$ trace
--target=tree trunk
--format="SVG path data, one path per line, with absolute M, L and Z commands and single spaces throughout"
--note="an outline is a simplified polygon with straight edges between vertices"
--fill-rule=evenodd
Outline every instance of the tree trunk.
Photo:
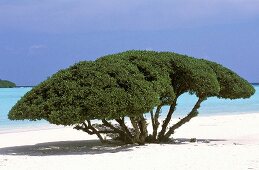
M 147 124 L 145 119 L 142 114 L 141 116 L 134 117 L 130 117 L 131 122 L 134 129 L 134 141 L 140 145 L 146 144 L 145 143 L 146 139 L 148 135 L 147 128 Z
M 139 142 L 137 142 L 141 145 L 145 144 L 146 139 L 148 135 L 147 127 L 147 123 L 143 115 L 141 115 L 140 117 L 139 115 L 139 119 L 138 126 L 139 124 L 140 133 Z
M 137 121 L 135 117 L 130 117 L 130 119 L 132 126 L 134 130 L 134 142 L 137 142 L 139 140 L 140 134 L 140 130 L 138 126 Z
M 177 104 L 177 100 L 178 96 L 177 96 L 171 105 L 168 113 L 166 118 L 163 122 L 162 128 L 158 135 L 158 139 L 160 142 L 162 138 L 163 138 L 166 131 L 168 125 L 172 117 L 172 115 L 174 112 Z
M 131 133 L 125 124 L 124 120 L 124 116 L 122 119 L 115 119 L 120 125 L 125 134 L 126 138 L 124 139 L 128 141 L 125 142 L 130 143 L 134 143 L 133 137 Z
M 84 121 L 81 126 L 79 125 L 75 126 L 74 128 L 78 130 L 81 130 L 89 134 L 90 135 L 96 134 L 99 139 L 101 142 L 101 143 L 105 143 L 105 141 L 98 130 L 95 129 L 91 124 L 90 120 L 87 120 L 87 125 Z
M 93 132 L 94 133 L 95 133 L 101 142 L 101 143 L 105 143 L 106 142 L 103 138 L 101 134 L 93 127 L 90 121 L 91 120 L 87 120 L 88 124 L 88 126 Z
M 184 124 L 188 122 L 193 118 L 198 115 L 198 109 L 200 108 L 200 104 L 206 99 L 204 98 L 199 98 L 192 110 L 187 116 L 182 119 L 177 123 L 173 125 L 173 126 L 169 128 L 168 132 L 164 135 L 164 137 L 160 139 L 160 142 L 168 140 L 170 136 L 174 133 L 175 129 L 179 128 L 180 127 Z
M 104 118 L 102 121 L 104 126 L 105 126 L 113 130 L 118 134 L 121 141 L 128 144 L 133 143 L 135 142 L 131 141 L 134 139 L 128 138 L 128 137 L 124 131 L 118 128 L 117 128 L 106 120 Z
M 159 104 L 161 105 L 158 105 L 154 116 L 153 113 L 151 114 L 152 122 L 153 132 L 152 137 L 152 141 L 155 142 L 157 141 L 157 132 L 159 125 L 160 124 L 158 120 L 161 109 L 163 105 L 164 104 Z

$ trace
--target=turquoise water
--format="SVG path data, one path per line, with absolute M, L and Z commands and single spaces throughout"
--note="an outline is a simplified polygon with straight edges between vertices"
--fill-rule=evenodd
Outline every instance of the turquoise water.
M 249 113 L 259 113 L 259 87 L 258 85 L 254 85 L 256 92 L 251 98 L 247 99 L 238 99 L 234 100 L 226 99 L 221 99 L 214 97 L 209 98 L 201 104 L 201 108 L 199 110 L 199 116 L 203 116 L 224 115 L 242 114 Z M 179 98 L 176 111 L 174 115 L 180 117 L 182 117 L 188 113 L 192 108 L 196 102 L 198 100 L 196 96 L 192 95 L 192 96 L 186 93 Z M 162 113 L 162 115 L 168 112 L 169 107 L 164 107 Z
M 22 88 L 0 88 L 0 130 L 4 130 L 12 128 L 18 129 L 16 128 L 31 127 L 39 126 L 43 124 L 47 124 L 47 122 L 43 121 L 27 121 L 29 120 L 21 121 L 9 121 L 7 115 L 9 111 L 22 96 L 27 92 L 31 90 L 31 88 L 29 87 L 24 88 L 20 87 Z
M 202 104 L 200 111 L 200 116 L 221 115 L 241 114 L 248 113 L 255 113 L 255 112 L 259 113 L 259 86 L 254 86 L 256 90 L 256 94 L 249 99 L 227 100 L 226 99 L 210 98 Z M 8 120 L 7 115 L 12 106 L 27 92 L 32 89 L 27 87 L 25 88 L 0 88 L 0 129 L 20 128 L 27 127 L 33 127 L 45 124 L 49 124 L 45 121 L 12 121 Z M 178 102 L 177 109 L 175 113 L 175 117 L 182 117 L 188 113 L 194 105 L 197 99 L 195 96 L 190 96 L 189 94 L 185 94 L 180 97 Z M 163 116 L 166 114 L 169 107 L 163 107 L 161 115 Z

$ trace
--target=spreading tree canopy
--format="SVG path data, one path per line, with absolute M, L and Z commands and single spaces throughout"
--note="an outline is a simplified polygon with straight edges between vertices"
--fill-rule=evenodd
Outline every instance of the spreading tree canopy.
M 9 113 L 10 120 L 22 120 L 24 119 L 35 120 L 45 119 L 51 123 L 59 125 L 72 125 L 75 129 L 84 131 L 91 135 L 96 134 L 103 143 L 105 141 L 102 135 L 107 135 L 116 140 L 119 140 L 125 143 L 134 143 L 143 144 L 147 142 L 152 142 L 157 143 L 167 141 L 177 128 L 181 127 L 185 123 L 189 121 L 198 114 L 201 103 L 209 97 L 215 97 L 229 99 L 248 98 L 255 93 L 255 89 L 245 80 L 232 71 L 216 63 L 202 59 L 198 59 L 170 52 L 138 51 L 133 50 L 111 55 L 104 56 L 94 61 L 86 61 L 80 62 L 66 69 L 60 71 L 35 87 L 19 100 Z M 177 105 L 177 98 L 187 92 L 197 96 L 197 101 L 193 108 L 187 115 L 174 125 L 170 126 L 170 122 Z M 171 106 L 164 120 L 160 121 L 159 117 L 162 107 L 167 105 Z M 147 127 L 148 123 L 143 115 L 150 112 L 152 132 L 148 132 Z

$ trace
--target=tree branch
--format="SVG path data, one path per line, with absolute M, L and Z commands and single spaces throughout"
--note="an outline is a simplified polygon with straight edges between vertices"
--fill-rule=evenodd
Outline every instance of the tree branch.
M 87 120 L 88 124 L 88 126 L 91 130 L 92 129 L 93 132 L 97 135 L 101 142 L 101 143 L 105 143 L 105 141 L 101 135 L 92 125 L 90 120 Z
M 173 125 L 173 126 L 169 128 L 168 132 L 165 134 L 164 139 L 162 139 L 160 140 L 169 139 L 170 135 L 172 135 L 174 133 L 175 129 L 179 128 L 180 127 L 184 124 L 188 122 L 194 117 L 198 115 L 198 109 L 200 108 L 200 104 L 205 100 L 207 99 L 203 97 L 200 97 L 196 103 L 192 110 L 187 116 L 182 119 L 177 123 Z
M 179 96 L 176 96 L 176 97 L 171 105 L 169 110 L 167 116 L 163 122 L 162 128 L 158 135 L 158 139 L 160 142 L 162 138 L 163 138 L 166 131 L 168 125 L 172 117 L 172 115 L 174 112 L 177 104 L 177 100 Z
M 153 132 L 154 130 L 154 125 L 155 127 L 154 118 L 154 114 L 152 109 L 150 112 L 152 126 L 153 128 Z
M 141 145 L 145 143 L 146 138 L 148 135 L 147 127 L 147 123 L 143 115 L 140 115 L 139 118 L 138 124 L 140 131 L 139 145 L 140 143 Z
M 134 141 L 138 141 L 140 136 L 140 131 L 139 127 L 137 123 L 137 121 L 135 117 L 130 117 L 130 119 L 132 126 L 134 129 L 135 134 L 134 137 Z
M 131 140 L 132 144 L 133 142 L 133 138 L 131 133 L 128 128 L 125 124 L 124 119 L 124 117 L 120 118 L 122 119 L 118 118 L 120 119 L 115 119 L 120 125 L 124 131 L 125 134 L 128 139 Z
M 108 133 L 108 131 L 102 131 L 100 132 L 93 127 L 90 120 L 87 120 L 87 124 L 84 122 L 82 122 L 82 126 L 78 125 L 74 127 L 75 129 L 84 131 L 85 132 L 89 134 L 90 135 L 96 134 L 99 139 L 101 142 L 101 143 L 105 143 L 105 141 L 101 135 L 100 133 Z M 109 133 L 111 133 L 110 131 Z
M 89 129 L 87 128 L 89 127 L 77 125 L 74 127 L 74 129 L 81 130 L 89 134 L 89 135 L 93 135 L 94 133 Z M 82 122 L 82 124 L 83 124 L 83 123 Z
M 153 131 L 152 138 L 153 136 L 153 141 L 156 141 L 157 139 L 157 132 L 159 125 L 160 124 L 158 120 L 161 109 L 163 105 L 162 102 L 159 106 L 158 104 L 154 117 L 152 115 L 152 123 Z
M 106 120 L 104 119 L 102 119 L 102 121 L 103 125 L 109 128 L 114 130 L 116 132 L 120 134 L 121 133 L 125 133 L 123 131 L 117 128 Z

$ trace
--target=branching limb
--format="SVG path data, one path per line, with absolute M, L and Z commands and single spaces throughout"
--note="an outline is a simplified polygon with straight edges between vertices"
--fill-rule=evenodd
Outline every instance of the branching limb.
M 128 128 L 125 124 L 125 120 L 123 116 L 122 118 L 115 119 L 119 124 L 123 130 L 126 136 L 131 142 L 132 143 L 134 143 L 132 134 L 131 133 Z
M 132 126 L 134 130 L 134 141 L 138 141 L 140 136 L 140 129 L 139 129 L 137 121 L 135 117 L 130 117 L 130 119 Z
M 100 133 L 112 133 L 109 131 L 100 131 L 100 132 L 92 126 L 91 121 L 89 120 L 87 120 L 87 125 L 84 121 L 81 126 L 79 125 L 75 126 L 74 128 L 78 130 L 81 130 L 89 134 L 90 135 L 96 134 L 99 139 L 101 142 L 101 143 L 105 143 L 105 141 L 101 135 Z
M 140 131 L 139 145 L 140 144 L 144 144 L 146 139 L 148 135 L 147 127 L 147 123 L 143 115 L 140 115 L 139 118 L 138 124 Z
M 141 145 L 144 144 L 146 139 L 148 135 L 147 128 L 147 124 L 145 119 L 143 115 L 139 115 L 141 116 L 131 117 L 130 116 L 131 123 L 134 129 L 134 141 L 139 144 Z
M 193 118 L 198 115 L 198 109 L 200 108 L 200 104 L 205 100 L 207 99 L 205 98 L 199 98 L 195 105 L 189 114 L 178 122 L 179 123 L 174 124 L 173 126 L 169 128 L 168 132 L 165 134 L 164 139 L 161 140 L 168 139 L 169 139 L 170 135 L 172 135 L 174 133 L 175 129 L 179 128 L 180 127 L 184 124 L 188 122 Z
M 155 127 L 154 118 L 154 114 L 152 109 L 150 112 L 152 126 L 153 128 L 153 132 L 154 130 L 154 125 Z
M 161 140 L 164 136 L 168 125 L 171 120 L 172 116 L 173 112 L 174 113 L 177 103 L 177 101 L 178 95 L 174 100 L 170 107 L 169 111 L 168 112 L 167 116 L 163 122 L 161 131 L 159 132 L 158 136 L 158 140 L 161 141 Z
M 102 121 L 103 125 L 111 129 L 120 134 L 125 132 L 123 132 L 123 131 L 118 128 L 117 128 L 112 124 L 107 121 L 108 120 L 103 119 Z
M 91 130 L 90 130 L 86 124 L 87 123 L 82 123 L 82 125 L 76 125 L 74 128 L 74 129 L 81 130 L 89 134 L 89 135 L 93 135 L 95 133 Z
M 115 131 L 118 136 L 114 135 L 116 136 L 112 136 L 112 138 L 115 138 L 120 140 L 126 143 L 133 143 L 132 139 L 129 139 L 125 132 L 119 124 L 119 127 L 117 127 L 111 123 L 104 119 L 101 121 L 103 122 L 103 126 L 104 126 Z
M 101 135 L 98 131 L 98 130 L 93 127 L 90 120 L 87 120 L 88 126 L 98 137 L 100 139 L 101 143 L 105 143 L 105 141 Z
M 87 125 L 84 121 L 82 124 L 83 125 L 78 125 L 74 127 L 75 129 L 84 131 L 85 132 L 89 134 L 90 135 L 96 134 L 99 139 L 102 143 L 105 143 L 105 141 L 100 133 L 100 132 L 93 127 L 90 120 L 87 120 Z
M 151 114 L 152 118 L 152 123 L 153 131 L 152 138 L 153 136 L 153 141 L 156 141 L 157 139 L 157 131 L 160 124 L 158 120 L 161 109 L 163 105 L 162 103 L 159 105 L 158 105 L 154 116 L 152 115 Z M 152 113 L 153 115 L 153 110 Z

